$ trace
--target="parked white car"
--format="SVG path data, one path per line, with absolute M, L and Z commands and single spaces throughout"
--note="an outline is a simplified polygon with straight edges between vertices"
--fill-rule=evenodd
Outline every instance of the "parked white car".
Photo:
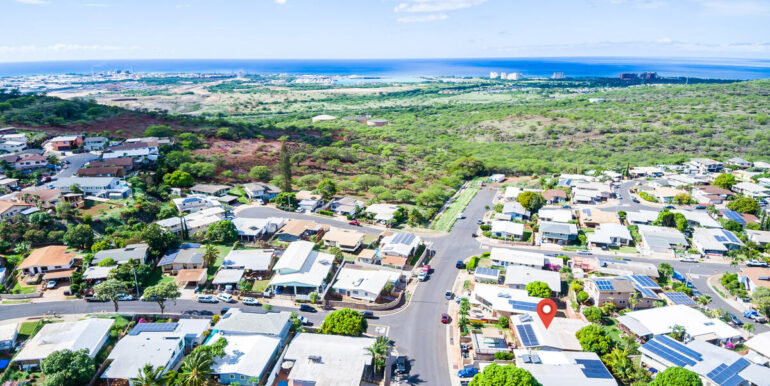
M 260 303 L 257 299 L 249 297 L 244 297 L 246 298 L 242 298 L 241 302 L 245 305 L 259 306 L 260 304 Z
M 209 295 L 201 295 L 197 297 L 197 301 L 200 303 L 217 303 L 217 299 L 213 296 Z
M 216 296 L 216 298 L 217 300 L 222 301 L 228 303 L 230 303 L 234 302 L 234 299 L 232 295 L 225 293 L 221 293 Z

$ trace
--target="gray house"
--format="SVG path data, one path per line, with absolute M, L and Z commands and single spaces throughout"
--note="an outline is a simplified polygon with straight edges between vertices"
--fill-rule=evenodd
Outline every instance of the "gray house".
M 552 243 L 564 245 L 577 239 L 578 231 L 576 224 L 551 222 L 542 222 L 539 228 L 541 235 L 541 243 Z
M 103 250 L 96 253 L 91 263 L 93 265 L 97 265 L 104 260 L 110 258 L 118 264 L 124 264 L 132 260 L 136 260 L 143 264 L 146 260 L 147 252 L 149 247 L 148 244 L 142 243 L 137 244 L 130 244 L 123 248 Z

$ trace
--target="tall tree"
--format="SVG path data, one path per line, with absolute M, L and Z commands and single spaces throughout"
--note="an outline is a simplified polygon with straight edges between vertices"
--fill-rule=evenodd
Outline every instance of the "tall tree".
M 94 294 L 97 299 L 105 301 L 111 301 L 114 306 L 115 312 L 118 312 L 119 306 L 118 299 L 120 295 L 125 294 L 128 290 L 128 286 L 124 282 L 114 279 L 108 279 L 94 286 Z
M 204 248 L 204 252 L 203 257 L 204 262 L 208 267 L 214 264 L 219 256 L 219 251 L 216 247 L 211 244 L 206 244 Z
M 41 369 L 46 378 L 45 386 L 78 386 L 87 384 L 96 372 L 96 367 L 93 358 L 89 357 L 87 350 L 70 351 L 65 349 L 51 353 L 41 363 Z
M 371 346 L 367 347 L 367 351 L 372 355 L 372 360 L 375 368 L 378 373 L 385 367 L 387 355 L 390 347 L 390 342 L 388 338 L 383 336 L 379 336 L 376 340 Z
M 144 298 L 157 303 L 161 310 L 162 315 L 164 312 L 166 300 L 173 300 L 179 298 L 181 295 L 175 282 L 164 282 L 148 287 L 144 291 Z
M 292 170 L 291 155 L 290 155 L 285 141 L 283 141 L 280 150 L 279 163 L 279 167 L 283 178 L 281 182 L 282 184 L 281 188 L 283 192 L 292 192 L 292 186 L 291 182 L 292 176 Z

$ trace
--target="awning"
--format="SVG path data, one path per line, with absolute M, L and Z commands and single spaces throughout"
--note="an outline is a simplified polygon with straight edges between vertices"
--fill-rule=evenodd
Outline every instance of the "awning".
M 52 280 L 68 278 L 68 279 L 72 277 L 72 274 L 76 271 L 76 267 L 71 269 L 57 271 L 53 271 L 45 273 L 43 277 L 43 280 Z
M 194 282 L 200 284 L 205 284 L 207 277 L 207 269 L 181 269 L 178 273 L 174 280 L 179 284 L 186 285 L 191 282 Z

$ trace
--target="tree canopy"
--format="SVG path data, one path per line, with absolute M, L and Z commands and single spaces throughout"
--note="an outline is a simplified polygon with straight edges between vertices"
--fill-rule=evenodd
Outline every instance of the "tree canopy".
M 583 350 L 593 352 L 600 356 L 607 354 L 611 351 L 614 346 L 612 339 L 602 327 L 592 324 L 581 329 L 575 334 Z
M 163 175 L 163 182 L 168 185 L 174 187 L 179 187 L 181 188 L 190 187 L 194 184 L 194 180 L 191 174 L 187 172 L 180 170 L 176 170 L 171 173 Z
M 547 203 L 541 193 L 529 191 L 525 191 L 520 194 L 517 198 L 517 200 L 524 208 L 532 213 L 536 212 Z
M 232 221 L 228 220 L 224 220 L 210 225 L 207 230 L 206 234 L 206 238 L 210 241 L 220 243 L 231 243 L 235 242 L 238 238 L 238 232 L 235 226 Z
M 550 298 L 553 291 L 549 288 L 548 284 L 540 281 L 534 281 L 526 284 L 526 289 L 529 296 L 543 298 Z
M 723 173 L 716 177 L 713 183 L 716 186 L 725 189 L 730 190 L 737 181 L 734 175 L 727 173 Z
M 88 354 L 87 350 L 70 351 L 65 349 L 51 353 L 41 362 L 41 370 L 46 376 L 45 386 L 79 386 L 87 384 L 96 372 L 96 368 L 94 360 Z
M 513 365 L 508 365 L 504 366 L 494 363 L 484 367 L 484 371 L 476 375 L 468 386 L 537 386 L 541 385 L 530 372 L 522 368 L 519 368 Z
M 670 367 L 657 375 L 653 381 L 649 383 L 649 386 L 702 386 L 702 382 L 697 373 L 680 367 Z
M 336 310 L 326 316 L 320 330 L 321 333 L 326 334 L 352 336 L 360 336 L 367 330 L 368 326 L 367 321 L 360 312 L 346 308 Z
M 748 214 L 756 214 L 760 212 L 760 207 L 756 200 L 752 198 L 748 197 L 740 197 L 728 203 L 727 206 L 730 209 L 741 213 Z

